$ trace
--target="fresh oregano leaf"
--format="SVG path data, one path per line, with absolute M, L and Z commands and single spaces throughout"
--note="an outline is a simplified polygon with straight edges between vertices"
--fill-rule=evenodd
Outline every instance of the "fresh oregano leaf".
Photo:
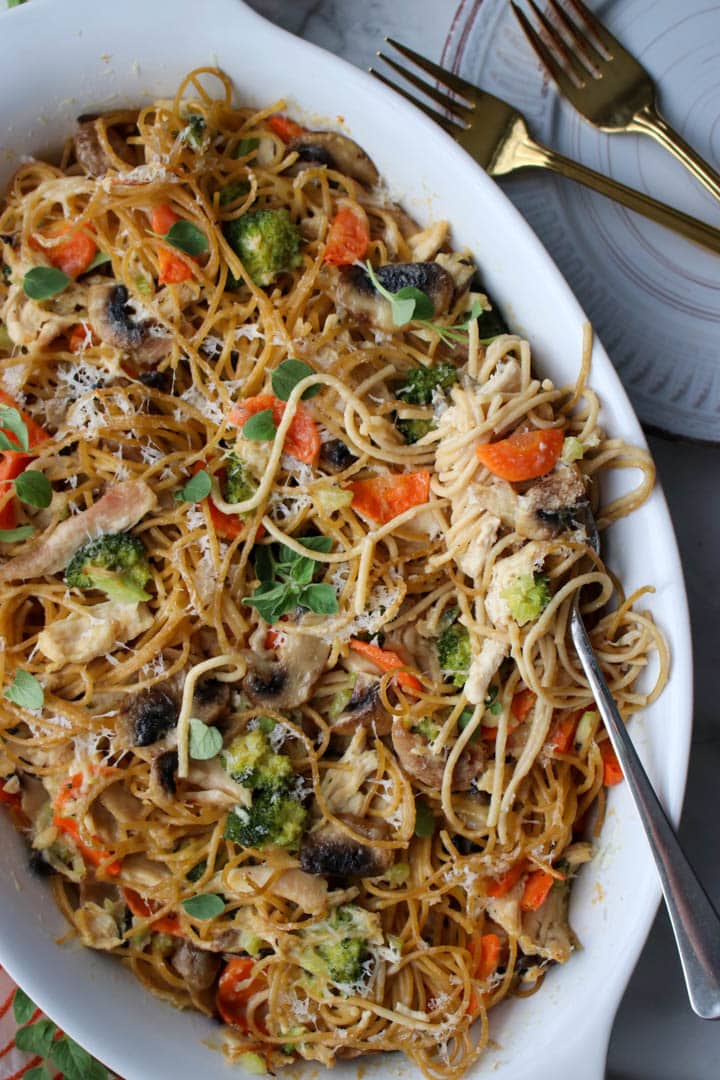
M 37 1023 L 18 1029 L 15 1036 L 15 1044 L 19 1050 L 46 1058 L 49 1054 L 57 1028 L 55 1024 L 48 1019 L 41 1019 Z
M 192 917 L 201 920 L 205 920 L 213 918 L 221 914 L 225 908 L 225 904 L 223 899 L 220 895 L 214 894 L 201 894 L 182 901 L 182 905 L 186 912 Z
M 3 439 L 0 443 L 0 450 L 16 450 L 21 449 L 25 451 L 29 450 L 29 437 L 27 427 L 18 410 L 4 405 L 0 405 L 0 428 L 4 429 L 0 433 Z M 15 436 L 17 443 L 10 442 L 7 437 L 7 432 Z
M 45 1066 L 41 1064 L 30 1070 L 24 1074 L 24 1080 L 51 1080 L 50 1074 Z
M 193 257 L 199 256 L 208 250 L 208 241 L 206 235 L 195 225 L 191 222 L 182 220 L 173 223 L 164 238 L 174 247 Z
M 3 696 L 20 707 L 32 710 L 40 710 L 44 704 L 44 690 L 41 684 L 34 675 L 22 669 L 18 669 L 15 673 L 14 681 L 11 686 L 6 689 Z
M 198 718 L 191 717 L 189 721 L 190 732 L 189 743 L 189 749 L 190 757 L 196 760 L 209 760 L 217 755 L 222 747 L 223 743 L 222 735 L 218 729 L 208 725 Z
M 12 543 L 24 540 L 31 536 L 34 531 L 32 526 L 28 525 L 24 525 L 10 530 L 0 530 L 0 543 Z
M 65 1080 L 107 1080 L 108 1076 L 107 1070 L 76 1042 L 67 1036 L 64 1036 L 52 1044 L 50 1055 L 53 1062 L 62 1072 Z
M 422 799 L 416 799 L 416 812 L 415 835 L 422 838 L 432 836 L 435 830 L 436 824 L 435 818 L 428 806 Z
M 272 372 L 271 379 L 273 392 L 280 400 L 287 401 L 295 387 L 302 380 L 315 373 L 313 368 L 306 363 L 294 358 L 287 358 Z M 321 385 L 315 385 L 307 388 L 301 396 L 302 400 L 308 399 L 319 393 L 322 389 Z
M 431 319 L 435 312 L 433 303 L 429 296 L 421 290 L 415 287 L 408 286 L 400 289 L 397 293 L 393 294 L 395 304 L 402 302 L 412 301 L 413 307 L 411 318 L 419 320 Z
M 180 490 L 175 493 L 174 497 L 176 501 L 194 503 L 201 501 L 209 495 L 212 487 L 211 478 L 205 469 L 198 471 Z
M 52 488 L 48 479 L 44 474 L 36 470 L 26 470 L 17 477 L 14 483 L 16 494 L 23 503 L 37 508 L 44 509 L 50 505 L 52 498 Z
M 15 1021 L 19 1025 L 23 1025 L 29 1022 L 36 1010 L 36 1005 L 22 989 L 17 988 L 13 1000 L 13 1013 Z
M 318 535 L 316 536 L 305 536 L 297 538 L 298 542 L 310 550 L 321 552 L 326 554 L 331 551 L 333 543 L 332 537 L 324 535 Z M 296 558 L 302 558 L 297 555 L 293 552 Z M 284 550 L 292 550 L 286 548 Z
M 303 590 L 300 597 L 300 604 L 317 614 L 335 614 L 338 610 L 338 602 L 336 593 L 332 586 L 326 583 L 308 584 Z
M 260 411 L 251 416 L 244 425 L 241 432 L 244 437 L 253 441 L 266 441 L 274 439 L 277 429 L 273 417 L 273 412 L 271 408 Z
M 42 300 L 51 298 L 63 291 L 70 282 L 70 277 L 57 268 L 52 267 L 38 266 L 28 271 L 23 277 L 23 289 L 29 298 L 35 300 Z
M 108 253 L 98 250 L 87 268 L 86 273 L 91 271 L 112 261 Z

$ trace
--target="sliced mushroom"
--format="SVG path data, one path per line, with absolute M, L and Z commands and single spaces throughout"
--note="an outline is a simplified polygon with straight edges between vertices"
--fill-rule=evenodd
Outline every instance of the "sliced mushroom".
M 176 949 L 170 960 L 171 965 L 184 980 L 191 990 L 200 991 L 208 989 L 214 982 L 223 964 L 222 958 L 210 952 L 201 950 L 188 941 L 182 941 Z
M 171 350 L 170 338 L 164 334 L 152 320 L 136 321 L 130 302 L 129 292 L 123 284 L 108 283 L 91 287 L 88 292 L 88 318 L 95 332 L 101 340 L 131 355 L 136 362 L 150 366 L 164 359 Z
M 148 746 L 160 740 L 177 724 L 179 709 L 177 698 L 166 690 L 157 686 L 143 691 L 133 698 L 126 711 L 130 724 L 134 745 L 142 747 Z
M 452 276 L 436 262 L 386 264 L 376 269 L 375 273 L 380 284 L 392 294 L 406 287 L 418 289 L 427 295 L 433 304 L 435 315 L 443 314 L 450 308 L 454 293 L 454 282 Z M 397 329 L 393 321 L 391 303 L 377 292 L 365 269 L 361 266 L 352 266 L 341 270 L 336 296 L 338 304 L 360 321 L 368 322 L 378 329 L 390 333 Z
M 431 789 L 440 790 L 449 754 L 447 746 L 440 755 L 432 754 L 430 742 L 422 735 L 406 726 L 398 715 L 393 721 L 392 730 L 392 741 L 395 752 L 404 771 Z M 482 743 L 471 743 L 466 746 L 455 767 L 452 782 L 452 790 L 469 790 L 473 780 L 483 772 L 487 758 L 487 751 Z
M 101 141 L 96 117 L 86 119 L 81 116 L 79 126 L 74 138 L 75 153 L 78 161 L 91 176 L 98 178 L 104 176 L 108 169 L 113 168 L 115 164 L 108 155 Z M 109 144 L 117 157 L 129 164 L 133 164 L 128 145 L 114 128 L 107 128 L 107 136 Z
M 520 535 L 536 539 L 549 539 L 562 531 L 582 523 L 582 516 L 588 501 L 582 476 L 576 468 L 560 465 L 551 473 L 540 480 L 518 498 L 518 511 L 515 528 Z
M 288 631 L 282 644 L 277 647 L 275 660 L 268 663 L 256 655 L 255 660 L 256 666 L 248 672 L 242 683 L 243 690 L 252 703 L 281 711 L 297 707 L 307 701 L 326 664 L 330 651 L 330 646 L 318 637 Z
M 319 459 L 320 466 L 327 471 L 335 473 L 343 471 L 351 466 L 357 459 L 341 439 L 332 439 L 321 444 Z
M 357 143 L 346 135 L 330 131 L 314 131 L 304 133 L 291 140 L 288 145 L 288 149 L 297 151 L 300 161 L 310 165 L 319 164 L 334 168 L 368 187 L 374 186 L 379 181 L 379 173 L 371 159 Z
M 356 682 L 346 708 L 331 725 L 332 733 L 340 735 L 352 735 L 358 727 L 362 726 L 380 736 L 387 735 L 390 731 L 392 720 L 390 715 L 384 708 L 380 699 L 380 680 L 363 672 L 358 672 Z
M 177 791 L 176 777 L 178 765 L 178 753 L 174 750 L 168 750 L 160 755 L 152 764 L 151 769 L 151 773 L 153 778 L 165 794 L 173 797 Z
M 192 715 L 207 724 L 213 723 L 226 713 L 230 702 L 231 692 L 230 685 L 216 678 L 208 677 L 198 682 L 195 688 L 192 709 Z
M 344 833 L 333 823 L 327 822 L 308 834 L 301 847 L 300 856 L 301 868 L 308 873 L 342 877 L 348 876 L 375 877 L 385 872 L 395 862 L 393 849 L 375 847 L 358 841 Z M 369 819 L 348 814 L 339 815 L 339 819 L 356 833 L 365 836 L 370 840 L 386 840 L 390 832 L 385 822 Z

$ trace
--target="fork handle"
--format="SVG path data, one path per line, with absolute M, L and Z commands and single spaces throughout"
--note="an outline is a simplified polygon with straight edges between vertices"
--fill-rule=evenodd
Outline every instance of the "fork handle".
M 515 149 L 512 166 L 513 170 L 528 167 L 545 168 L 578 182 L 668 228 L 714 252 L 720 254 L 720 231 L 643 193 L 622 184 L 560 154 L 526 137 Z
M 655 139 L 689 170 L 698 181 L 718 199 L 720 199 L 720 176 L 664 119 L 654 106 L 648 105 L 638 111 L 628 126 L 628 130 L 649 135 Z
M 639 813 L 656 864 L 679 953 L 692 1008 L 703 1019 L 720 1019 L 720 919 L 688 861 L 642 765 L 601 670 L 577 607 L 571 610 L 570 627 L 572 639 L 607 731 Z

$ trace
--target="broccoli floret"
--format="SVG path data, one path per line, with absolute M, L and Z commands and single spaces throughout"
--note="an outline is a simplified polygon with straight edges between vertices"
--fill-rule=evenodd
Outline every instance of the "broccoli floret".
M 228 815 L 224 837 L 247 847 L 262 848 L 272 845 L 289 848 L 296 848 L 306 824 L 308 814 L 298 797 L 296 777 L 289 756 L 273 753 L 267 739 L 266 724 L 236 737 L 223 755 L 224 766 L 232 777 L 253 792 L 250 807 L 238 807 Z
M 296 848 L 306 825 L 307 811 L 295 794 L 283 794 L 281 788 L 258 788 L 253 793 L 252 805 L 248 808 L 238 807 L 228 815 L 224 834 L 225 838 L 247 847 L 262 849 L 271 845 L 288 848 Z
M 412 729 L 413 733 L 419 734 L 429 741 L 436 739 L 440 731 L 440 727 L 428 718 L 424 717 Z
M 274 753 L 269 744 L 266 733 L 259 727 L 235 737 L 223 755 L 224 767 L 235 780 L 252 790 L 262 788 L 274 791 L 284 790 L 295 775 L 290 759 L 285 755 Z
M 425 435 L 436 428 L 434 420 L 430 419 L 411 418 L 407 419 L 403 418 L 397 418 L 395 422 L 396 427 L 407 444 L 413 444 L 417 442 Z
M 188 123 L 181 133 L 182 138 L 194 151 L 201 151 L 205 139 L 206 131 L 206 122 L 200 115 L 192 114 L 188 118 Z
M 368 913 L 353 905 L 345 905 L 334 909 L 329 917 L 314 924 L 303 936 L 307 939 L 313 940 L 313 944 L 304 950 L 300 957 L 301 966 L 311 974 L 321 976 L 347 989 L 357 986 L 363 978 L 365 962 L 369 959 L 368 940 L 376 936 L 376 931 L 367 917 Z
M 229 503 L 236 503 L 244 501 L 252 497 L 258 486 L 253 482 L 243 461 L 233 453 L 229 453 L 226 460 L 226 477 L 223 489 L 223 498 Z
M 547 576 L 539 574 L 521 574 L 516 577 L 501 594 L 508 605 L 511 614 L 520 627 L 538 618 L 551 599 L 551 593 Z
M 149 595 L 143 588 L 152 575 L 145 548 L 140 539 L 128 533 L 105 535 L 93 540 L 77 551 L 66 568 L 65 580 L 68 586 L 83 589 L 97 588 L 105 592 L 110 599 L 123 603 L 133 603 L 149 599 Z
M 396 396 L 409 404 L 424 405 L 431 404 L 434 391 L 449 389 L 457 380 L 458 375 L 457 370 L 451 363 L 440 363 L 433 367 L 419 366 L 408 371 L 405 384 L 396 391 Z
M 286 209 L 262 209 L 246 213 L 236 219 L 226 222 L 223 228 L 224 235 L 255 283 L 264 286 L 272 284 L 280 272 L 296 267 L 301 261 L 299 253 L 301 238 Z
M 444 676 L 450 679 L 455 686 L 459 688 L 465 685 L 471 661 L 471 645 L 469 633 L 466 627 L 456 621 L 443 629 L 436 643 L 438 657 Z

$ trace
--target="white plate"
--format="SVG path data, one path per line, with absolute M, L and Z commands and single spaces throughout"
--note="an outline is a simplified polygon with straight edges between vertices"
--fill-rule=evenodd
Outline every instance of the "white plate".
M 537 232 L 590 317 L 619 372 L 642 422 L 650 427 L 688 438 L 720 442 L 720 258 L 577 184 L 534 169 L 503 181 L 503 188 Z M 583 120 L 545 77 L 506 0 L 466 0 L 458 12 L 443 59 L 465 77 L 518 107 L 527 117 L 532 135 L 572 158 L 716 226 L 720 226 L 720 203 L 649 137 L 602 134 Z M 669 122 L 717 169 L 720 163 L 720 4 L 703 0 L 587 0 L 608 28 L 645 66 L 659 87 L 660 106 Z
M 353 67 L 270 26 L 236 0 L 215 0 L 200 7 L 195 0 L 173 0 L 171 20 L 166 3 L 132 0 L 102 6 L 102 21 L 95 0 L 37 0 L 0 16 L 3 62 L 0 101 L 0 184 L 6 181 L 18 156 L 60 142 L 79 113 L 171 94 L 186 71 L 199 64 L 219 63 L 235 78 L 239 98 L 265 104 L 287 94 L 297 115 L 304 104 L 307 118 L 341 116 L 411 212 L 424 220 L 445 215 L 455 224 L 455 240 L 475 250 L 489 287 L 516 326 L 532 339 L 539 368 L 562 384 L 575 380 L 584 314 L 534 234 L 493 182 L 430 121 Z M 541 993 L 528 1000 L 512 1002 L 494 1014 L 492 1032 L 500 1047 L 485 1057 L 477 1073 L 503 1080 L 557 1080 L 558 1075 L 600 1080 L 613 1014 L 651 923 L 660 896 L 655 874 L 625 788 L 613 789 L 598 860 L 582 875 L 573 896 L 571 920 L 584 946 L 563 969 L 551 972 Z M 53 940 L 66 929 L 44 883 L 29 877 L 22 842 L 4 817 L 0 822 L 0 961 L 50 1016 L 127 1080 L 193 1080 L 231 1075 L 217 1051 L 218 1027 L 197 1015 L 176 1012 L 147 993 L 116 960 L 78 947 L 58 947 Z M 678 818 L 684 788 L 691 724 L 691 660 L 686 601 L 674 537 L 663 496 L 657 489 L 640 513 L 614 527 L 607 553 L 628 590 L 650 580 L 659 588 L 650 605 L 670 637 L 674 658 L 672 678 L 660 702 L 632 726 L 642 753 L 672 817 Z M 603 422 L 611 433 L 642 443 L 642 433 L 616 375 L 600 345 L 594 348 L 593 382 L 604 401 Z M 402 1058 L 363 1062 L 367 1076 L 417 1075 Z M 355 1078 L 357 1065 L 348 1062 L 333 1071 L 336 1080 Z

